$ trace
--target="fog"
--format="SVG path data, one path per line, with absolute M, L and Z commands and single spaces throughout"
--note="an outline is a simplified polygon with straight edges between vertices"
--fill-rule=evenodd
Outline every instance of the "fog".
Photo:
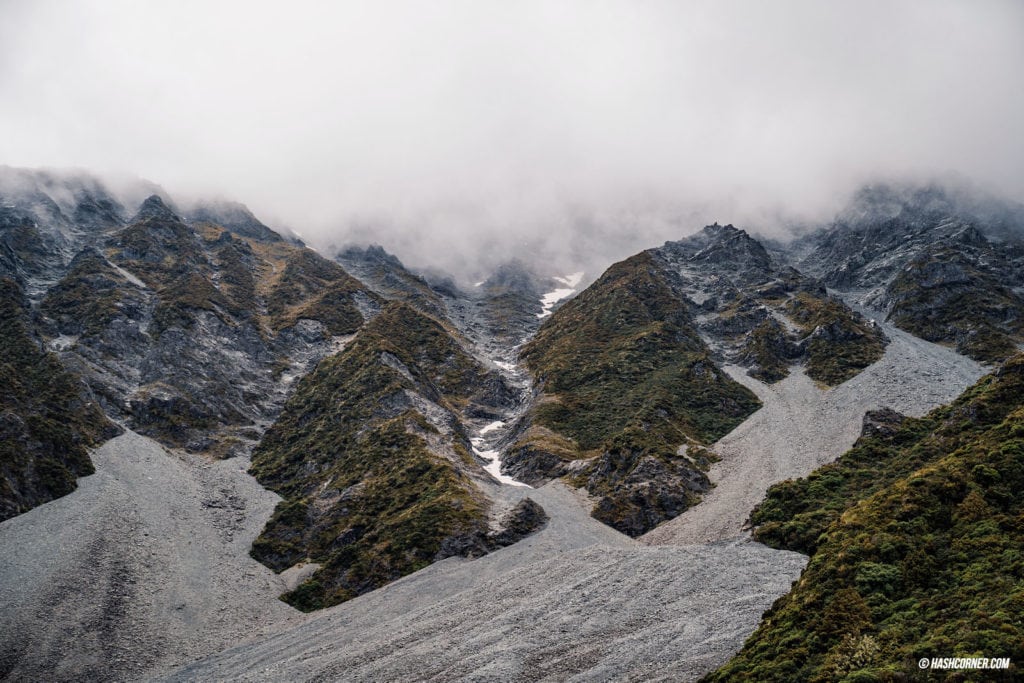
M 30 167 L 73 167 L 152 179 L 176 197 L 222 196 L 244 202 L 271 227 L 291 227 L 320 250 L 351 242 L 378 242 L 410 263 L 468 274 L 508 257 L 545 255 L 554 268 L 597 263 L 688 233 L 715 219 L 770 234 L 828 218 L 860 183 L 879 178 L 961 177 L 1017 200 L 1024 199 L 1024 3 L 988 1 L 806 2 L 350 2 L 82 1 L 0 0 L 0 164 Z

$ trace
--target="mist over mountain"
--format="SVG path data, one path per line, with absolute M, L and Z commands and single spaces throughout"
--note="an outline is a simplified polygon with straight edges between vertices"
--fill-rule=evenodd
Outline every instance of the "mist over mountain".
M 450 271 L 485 271 L 508 256 L 607 264 L 716 220 L 770 235 L 788 224 L 827 221 L 859 186 L 879 178 L 920 181 L 952 172 L 1017 200 L 1024 199 L 1024 96 L 1017 85 L 1024 56 L 1024 7 L 1015 2 L 778 3 L 560 3 L 475 4 L 398 2 L 369 5 L 298 2 L 285 7 L 263 2 L 168 3 L 150 7 L 87 0 L 62 4 L 16 0 L 0 7 L 0 129 L 18 132 L 0 140 L 0 162 L 23 167 L 82 168 L 153 178 L 177 198 L 221 196 L 246 203 L 269 227 L 294 229 L 323 252 L 333 245 L 381 243 L 411 266 L 435 266 Z

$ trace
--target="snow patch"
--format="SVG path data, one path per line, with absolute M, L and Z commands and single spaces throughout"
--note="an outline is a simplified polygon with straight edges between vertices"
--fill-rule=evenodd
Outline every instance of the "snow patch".
M 49 341 L 48 346 L 51 351 L 60 352 L 67 350 L 73 346 L 78 340 L 78 335 L 61 335 Z
M 506 422 L 498 420 L 500 421 L 495 421 L 487 425 L 480 430 L 479 435 L 481 436 L 504 426 Z
M 558 288 L 543 295 L 541 299 L 542 307 L 542 312 L 536 315 L 541 319 L 546 317 L 552 313 L 553 306 L 558 302 L 568 297 L 576 292 L 576 288 L 581 281 L 584 274 L 582 271 L 564 276 L 552 278 L 556 282 L 567 286 L 564 288 Z
M 487 462 L 484 469 L 501 483 L 512 486 L 531 488 L 530 486 L 502 473 L 501 466 L 500 451 L 493 449 L 482 450 L 486 447 L 484 435 L 500 429 L 505 426 L 505 422 L 500 420 L 489 423 L 480 430 L 477 437 L 471 440 L 472 447 L 475 454 Z
M 560 282 L 570 288 L 574 289 L 579 285 L 585 273 L 581 271 L 566 276 L 553 278 L 556 282 Z

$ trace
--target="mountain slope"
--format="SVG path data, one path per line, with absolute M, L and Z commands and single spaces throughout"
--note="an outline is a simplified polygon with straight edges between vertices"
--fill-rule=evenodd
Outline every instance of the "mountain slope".
M 531 427 L 506 457 L 506 470 L 529 482 L 573 472 L 574 482 L 600 497 L 594 516 L 620 530 L 635 536 L 682 512 L 708 484 L 698 464 L 675 452 L 678 446 L 691 440 L 707 443 L 728 431 L 759 405 L 754 395 L 722 374 L 709 357 L 710 352 L 694 330 L 686 309 L 680 306 L 649 255 L 645 253 L 611 267 L 596 283 L 560 308 L 523 349 L 521 357 L 542 391 L 531 412 Z
M 692 311 L 699 330 L 719 358 L 749 368 L 751 376 L 769 383 L 787 376 L 789 366 L 802 362 L 811 378 L 833 386 L 849 379 L 882 356 L 885 340 L 877 327 L 827 292 L 821 282 L 775 260 L 761 243 L 739 228 L 714 224 L 689 237 L 652 250 L 682 300 Z
M 755 677 L 761 680 L 832 680 L 854 674 L 863 678 L 895 678 L 917 669 L 918 658 L 965 656 L 1008 657 L 1017 663 L 1024 654 L 1024 629 L 1020 621 L 1023 535 L 1020 522 L 1024 507 L 1024 357 L 1017 355 L 950 404 L 921 419 L 907 419 L 891 412 L 869 414 L 862 437 L 851 451 L 807 478 L 775 485 L 751 518 L 758 526 L 755 537 L 774 546 L 812 552 L 811 562 L 793 591 L 775 604 L 740 655 L 706 680 L 734 680 L 738 677 Z M 1001 679 L 1010 680 L 1017 675 L 1012 669 Z
M 6 519 L 74 490 L 77 478 L 94 472 L 87 449 L 118 433 L 118 428 L 109 422 L 79 379 L 65 370 L 55 356 L 45 350 L 31 327 L 28 305 L 19 286 L 9 278 L 0 278 L 0 348 L 4 349 L 0 363 L 0 383 L 5 388 L 0 396 L 0 520 Z
M 42 327 L 69 366 L 84 377 L 109 413 L 140 431 L 176 446 L 223 455 L 249 446 L 281 407 L 289 389 L 277 380 L 305 371 L 309 363 L 329 353 L 337 338 L 352 333 L 380 308 L 380 299 L 332 262 L 278 239 L 267 241 L 238 237 L 221 227 L 205 222 L 189 226 L 156 195 L 147 199 L 127 225 L 82 237 L 82 247 L 46 289 L 39 306 Z
M 787 376 L 790 365 L 803 361 L 810 376 L 833 385 L 846 380 L 881 357 L 885 339 L 877 327 L 826 293 L 819 283 L 775 262 L 759 242 L 735 227 L 713 225 L 691 237 L 647 251 L 612 266 L 593 285 L 558 309 L 523 348 L 520 357 L 535 378 L 540 392 L 504 462 L 508 472 L 525 482 L 540 483 L 561 475 L 598 497 L 594 516 L 628 534 L 640 535 L 691 507 L 710 486 L 704 472 L 714 456 L 702 448 L 733 429 L 759 405 L 755 395 L 722 372 L 718 365 L 725 361 L 747 364 L 752 375 L 767 382 Z
M 33 330 L 71 373 L 83 379 L 104 412 L 118 421 L 165 444 L 221 457 L 247 452 L 274 419 L 290 392 L 292 382 L 381 309 L 382 300 L 333 262 L 279 238 L 241 205 L 218 203 L 201 205 L 190 222 L 158 194 L 149 195 L 132 215 L 124 202 L 100 181 L 88 176 L 4 169 L 0 176 L 0 270 L 28 294 Z M 134 191 L 154 189 L 140 182 Z M 229 228 L 214 223 L 223 219 Z
M 494 403 L 488 391 L 500 381 L 474 360 L 443 325 L 403 303 L 391 303 L 340 353 L 322 361 L 312 373 L 301 380 L 291 400 L 254 453 L 252 472 L 262 484 L 286 497 L 253 547 L 253 556 L 279 572 L 306 558 L 324 564 L 315 575 L 285 598 L 296 607 L 311 609 L 344 601 L 451 555 L 481 555 L 494 545 L 507 544 L 518 538 L 492 535 L 488 527 L 489 502 L 479 484 L 489 479 L 473 456 L 461 420 L 470 406 Z M 543 521 L 543 513 L 526 503 L 516 510 L 527 532 Z

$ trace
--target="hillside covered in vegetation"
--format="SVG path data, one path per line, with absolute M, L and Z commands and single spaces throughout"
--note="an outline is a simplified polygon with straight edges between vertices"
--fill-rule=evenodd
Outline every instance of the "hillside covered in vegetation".
M 841 458 L 804 479 L 776 484 L 751 517 L 756 526 L 755 538 L 774 547 L 811 553 L 811 560 L 798 583 L 766 613 L 762 624 L 735 659 L 705 680 L 905 680 L 918 674 L 918 659 L 936 657 L 1010 657 L 1017 667 L 1024 658 L 1024 423 L 1024 355 L 1017 355 L 964 393 L 957 401 L 920 419 L 903 418 L 890 412 L 868 414 L 864 436 Z M 1015 680 L 1018 670 L 1002 672 L 950 672 L 947 680 Z
M 322 361 L 313 372 L 302 379 L 281 415 L 254 452 L 252 472 L 261 483 L 285 497 L 253 548 L 252 555 L 278 572 L 306 559 L 323 564 L 319 572 L 284 598 L 300 609 L 312 609 L 342 602 L 451 555 L 480 555 L 499 542 L 488 534 L 488 501 L 472 479 L 487 477 L 473 455 L 458 417 L 470 406 L 490 403 L 495 378 L 466 352 L 443 324 L 403 303 L 393 302 L 363 329 L 346 350 Z M 537 512 L 527 507 L 521 511 L 529 515 Z
M 80 380 L 65 369 L 55 355 L 46 351 L 32 330 L 27 302 L 20 287 L 11 278 L 0 278 L 0 348 L 4 349 L 0 362 L 0 440 L 0 521 L 24 512 L 35 506 L 66 494 L 75 489 L 77 478 L 94 472 L 87 449 L 117 434 L 119 429 L 108 420 Z
M 760 405 L 752 393 L 718 370 L 688 316 L 646 251 L 611 267 L 596 283 L 567 303 L 543 325 L 535 338 L 523 348 L 521 358 L 537 379 L 543 393 L 532 412 L 532 427 L 508 455 L 509 470 L 518 474 L 540 466 L 548 473 L 572 473 L 572 481 L 599 498 L 593 516 L 628 534 L 639 535 L 690 507 L 709 483 L 698 462 L 676 452 L 681 443 L 710 443 L 730 430 Z M 567 468 L 569 462 L 587 458 L 581 467 Z

